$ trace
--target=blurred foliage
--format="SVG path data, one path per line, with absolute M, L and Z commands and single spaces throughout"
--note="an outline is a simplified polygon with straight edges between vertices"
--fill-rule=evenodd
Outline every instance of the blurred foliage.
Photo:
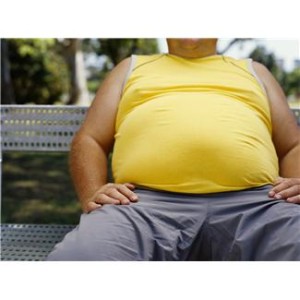
M 109 60 L 112 64 L 114 66 L 124 59 L 132 54 L 153 54 L 158 52 L 157 41 L 156 39 L 99 39 L 99 47 L 97 53 L 99 55 L 106 55 Z
M 31 103 L 42 104 L 77 103 L 69 100 L 74 92 L 74 81 L 75 83 L 73 71 L 77 68 L 70 68 L 70 60 L 75 61 L 76 51 L 70 54 L 70 43 L 80 39 L 6 39 L 8 46 L 8 58 L 10 67 L 11 83 L 14 100 L 17 104 L 22 104 Z M 110 70 L 123 59 L 133 54 L 149 54 L 158 53 L 158 48 L 157 39 L 128 39 L 124 38 L 116 39 L 93 39 L 82 39 L 79 44 L 84 56 L 86 78 L 88 90 L 92 99 L 103 79 Z M 299 94 L 299 68 L 287 73 L 278 62 L 277 58 L 272 52 L 268 52 L 264 47 L 258 46 L 250 55 L 253 59 L 262 63 L 270 70 L 281 85 L 287 95 L 294 94 Z M 225 48 L 218 51 L 226 55 L 226 51 L 235 44 L 242 45 L 250 39 L 232 39 Z M 2 92 L 2 100 L 5 104 L 5 96 Z M 1 86 L 6 86 L 3 81 Z
M 122 38 L 118 39 L 83 39 L 83 51 L 86 53 L 95 53 L 99 56 L 105 56 L 109 62 L 110 68 L 114 66 L 124 59 L 132 54 L 153 54 L 158 52 L 158 48 L 157 39 L 127 39 Z
M 300 89 L 300 69 L 299 67 L 290 72 L 286 72 L 280 64 L 277 58 L 274 53 L 268 52 L 266 48 L 262 46 L 258 46 L 255 50 L 250 53 L 249 57 L 253 58 L 252 59 L 265 65 L 274 76 L 277 80 L 283 89 L 286 95 L 299 95 Z
M 277 60 L 275 54 L 268 52 L 266 48 L 262 46 L 258 46 L 255 50 L 250 53 L 249 57 L 253 58 L 252 59 L 265 65 L 278 80 L 280 80 L 283 76 L 283 72 L 282 68 L 278 65 Z
M 300 67 L 297 67 L 291 72 L 287 74 L 286 85 L 288 90 L 291 94 L 296 95 L 296 97 L 300 98 Z
M 52 104 L 58 101 L 64 93 L 67 93 L 69 88 L 68 73 L 64 60 L 56 51 L 56 43 L 54 39 L 9 39 L 8 41 L 10 68 L 13 89 L 17 105 L 18 104 L 32 103 L 41 104 Z
M 130 56 L 132 54 L 153 54 L 159 52 L 158 46 L 157 39 L 125 39 L 84 39 L 83 44 L 83 51 L 87 54 L 85 55 L 95 54 L 98 58 L 102 60 L 101 68 L 95 68 L 92 66 L 88 67 L 89 72 L 88 83 L 89 91 L 95 94 L 100 84 L 104 79 L 108 72 L 115 66 L 125 58 Z
M 14 94 L 14 102 L 17 104 L 25 104 L 29 103 L 42 104 L 51 104 L 66 103 L 71 96 L 70 95 L 74 90 L 74 85 L 76 82 L 72 73 L 76 68 L 71 69 L 70 67 L 72 60 L 76 61 L 76 50 L 71 51 L 70 43 L 80 39 L 6 39 L 8 51 L 8 58 L 10 69 L 11 86 Z M 94 54 L 99 61 L 101 57 L 102 65 L 95 68 L 91 65 L 87 67 L 88 75 L 86 79 L 91 93 L 94 94 L 107 73 L 118 63 L 123 59 L 134 53 L 139 54 L 146 54 L 158 52 L 157 39 L 85 39 L 80 44 L 83 52 L 86 58 L 90 55 Z M 2 94 L 3 103 L 7 103 L 4 98 L 4 94 Z

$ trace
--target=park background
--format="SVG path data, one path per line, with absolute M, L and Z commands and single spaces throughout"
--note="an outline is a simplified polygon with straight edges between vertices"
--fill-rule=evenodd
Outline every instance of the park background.
M 89 36 L 114 37 L 199 37 L 221 36 L 226 37 L 266 37 L 278 39 L 284 38 L 299 39 L 299 10 L 296 2 L 292 0 L 273 2 L 254 0 L 243 3 L 237 0 L 217 1 L 206 1 L 188 0 L 183 2 L 153 1 L 140 4 L 133 0 L 123 1 L 94 1 L 90 0 L 80 1 L 44 1 L 40 3 L 35 0 L 12 0 L 1 3 L 0 37 L 85 37 Z M 299 291 L 298 285 L 294 283 L 299 273 L 298 263 L 246 263 L 216 263 L 195 262 L 187 263 L 103 263 L 91 262 L 93 263 L 29 264 L 1 263 L 1 294 L 9 298 L 38 299 L 42 296 L 47 299 L 55 299 L 61 297 L 76 299 L 98 299 L 100 295 L 106 299 L 151 299 L 156 298 L 171 299 L 193 299 L 197 297 L 216 299 L 270 299 L 298 299 Z
M 124 58 L 134 54 L 148 54 L 166 52 L 162 39 L 145 38 L 131 39 L 124 38 L 115 39 L 104 39 L 92 38 L 86 39 L 72 38 L 16 39 L 1 39 L 1 104 L 72 105 L 90 105 L 99 86 L 109 71 Z M 5 153 L 3 158 L 2 207 L 1 222 L 6 223 L 46 223 L 77 224 L 79 219 L 80 210 L 68 171 L 68 155 L 64 153 Z M 270 48 L 264 39 L 237 38 L 224 40 L 219 43 L 218 53 L 224 55 L 237 56 L 237 58 L 250 57 L 266 65 L 284 89 L 289 105 L 293 108 L 300 107 L 300 60 L 296 57 L 287 63 L 284 57 L 279 55 L 275 48 Z M 281 45 L 288 42 L 284 40 L 280 40 Z

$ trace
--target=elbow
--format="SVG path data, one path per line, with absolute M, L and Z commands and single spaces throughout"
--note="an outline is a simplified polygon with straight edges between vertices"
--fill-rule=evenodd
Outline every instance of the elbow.
M 98 140 L 91 135 L 82 130 L 79 130 L 74 136 L 73 140 L 71 141 L 70 150 L 71 155 L 78 153 L 94 151 L 94 150 L 103 152 L 107 155 L 111 152 L 111 147 L 105 143 L 102 142 Z
M 292 153 L 298 152 L 300 156 L 299 150 L 300 152 L 300 127 L 298 131 L 288 142 L 274 143 L 278 158 L 279 158 L 279 161 L 283 159 L 287 156 L 288 156 Z
M 78 131 L 74 136 L 70 144 L 70 152 L 71 154 L 77 151 L 78 148 L 82 147 L 83 144 L 84 146 L 85 137 L 84 135 L 79 132 L 81 131 Z

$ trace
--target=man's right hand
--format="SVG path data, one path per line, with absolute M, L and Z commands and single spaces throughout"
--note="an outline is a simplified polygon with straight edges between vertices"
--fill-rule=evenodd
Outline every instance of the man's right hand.
M 119 184 L 111 183 L 107 183 L 94 193 L 94 194 L 87 202 L 82 204 L 83 212 L 88 213 L 96 209 L 101 207 L 106 204 L 121 205 L 127 205 L 133 202 L 137 202 L 138 198 L 137 194 L 132 191 L 136 188 L 133 184 L 129 183 Z

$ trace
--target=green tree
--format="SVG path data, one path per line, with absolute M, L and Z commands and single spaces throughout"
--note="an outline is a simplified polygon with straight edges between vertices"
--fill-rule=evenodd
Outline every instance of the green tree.
M 109 70 L 110 70 L 123 59 L 133 53 L 140 54 L 148 54 L 158 52 L 157 41 L 155 39 L 45 39 L 7 39 L 2 42 L 1 48 L 3 55 L 1 59 L 1 65 L 2 103 L 12 103 L 23 104 L 27 103 L 46 104 L 50 104 L 62 102 L 69 104 L 86 104 L 88 100 L 87 80 L 85 72 L 84 59 L 93 54 L 102 59 L 103 63 L 101 68 L 90 70 L 89 79 L 89 83 L 90 91 L 95 92 L 101 82 Z
M 99 43 L 98 54 L 101 55 L 106 55 L 114 67 L 117 64 L 123 59 L 133 54 L 152 54 L 158 52 L 157 41 L 156 39 L 98 39 Z
M 159 52 L 158 46 L 157 39 L 125 39 L 85 39 L 83 42 L 83 51 L 88 55 L 92 53 L 97 55 L 99 59 L 101 56 L 103 63 L 101 69 L 96 70 L 92 68 L 89 69 L 90 73 L 88 80 L 88 84 L 90 92 L 95 93 L 101 82 L 110 70 L 122 60 L 132 54 L 153 54 Z
M 268 52 L 266 48 L 262 46 L 259 46 L 251 52 L 249 56 L 251 58 L 256 61 L 261 63 L 267 67 L 268 69 L 274 76 L 280 84 L 284 90 L 285 93 L 288 94 L 290 93 L 287 83 L 287 73 L 278 62 L 278 60 L 274 53 L 270 52 Z
M 292 94 L 296 96 L 296 98 L 300 98 L 300 67 L 299 67 L 297 68 L 296 68 L 291 72 L 287 74 L 287 77 L 286 82 L 287 88 L 290 94 Z
M 56 41 L 53 39 L 7 39 L 8 55 L 10 66 L 10 75 L 16 103 L 19 104 L 33 103 L 40 104 L 52 104 L 61 101 L 64 94 L 68 93 L 69 87 L 68 72 L 66 64 L 62 57 L 56 53 Z

